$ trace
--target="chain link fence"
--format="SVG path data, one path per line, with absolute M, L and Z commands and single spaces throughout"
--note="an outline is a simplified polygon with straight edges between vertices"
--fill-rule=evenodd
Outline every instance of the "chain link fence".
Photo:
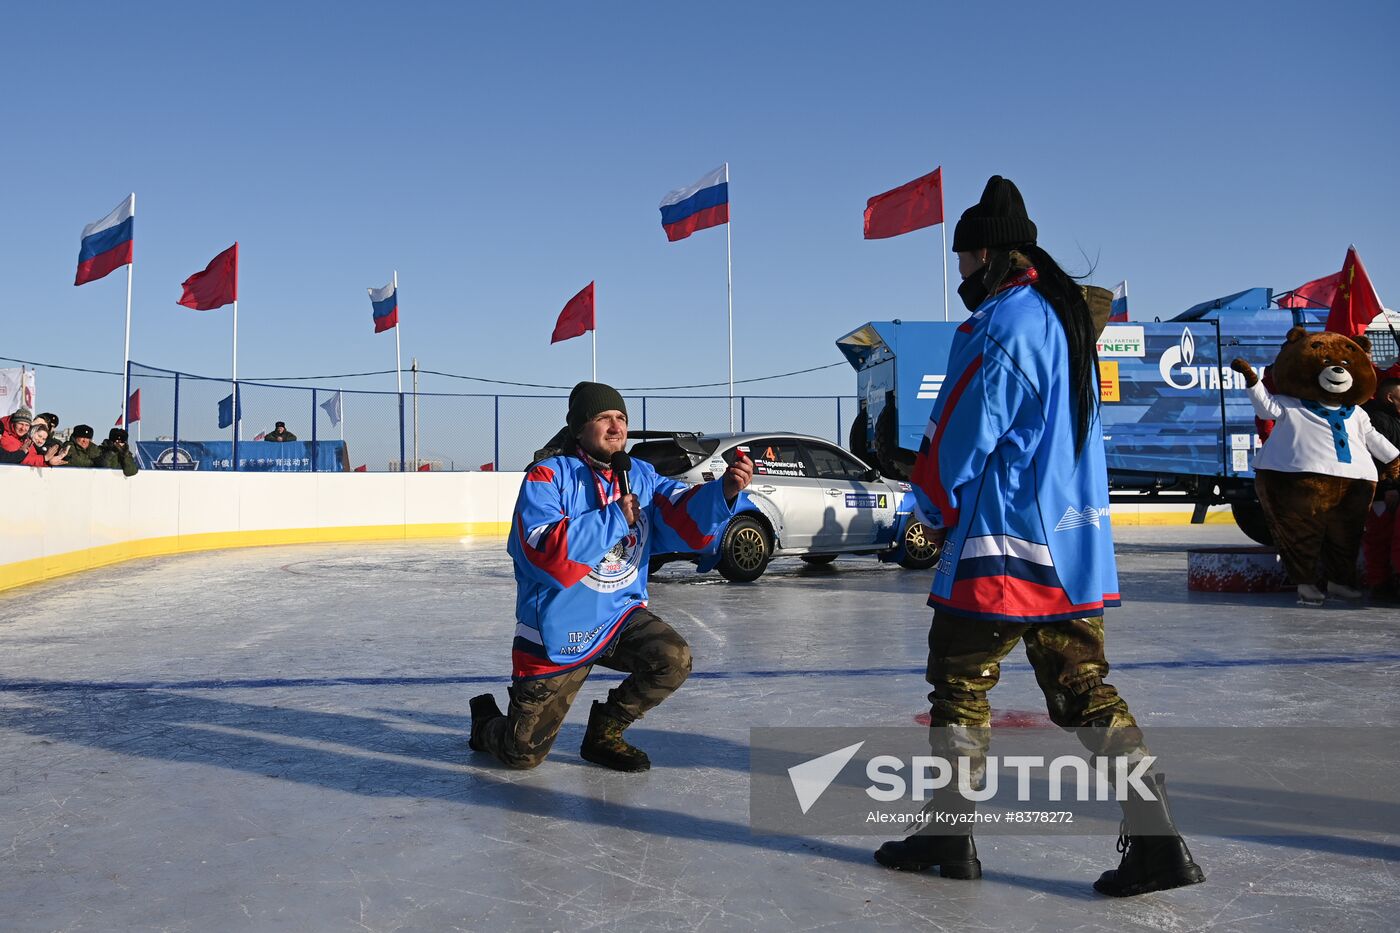
M 234 383 L 132 363 L 129 389 L 140 392 L 140 419 L 132 424 L 132 437 L 145 468 L 286 472 L 301 471 L 521 470 L 564 423 L 568 395 L 526 395 L 375 391 L 279 385 L 239 380 L 236 389 L 240 418 L 233 419 Z M 857 409 L 854 396 L 735 396 L 669 396 L 627 394 L 631 429 L 721 433 L 733 430 L 794 432 L 829 438 L 844 446 Z M 275 431 L 280 421 L 291 439 Z

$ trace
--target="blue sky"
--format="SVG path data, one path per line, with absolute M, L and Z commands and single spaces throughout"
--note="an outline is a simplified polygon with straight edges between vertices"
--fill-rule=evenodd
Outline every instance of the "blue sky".
M 600 379 L 629 387 L 724 381 L 726 372 L 723 229 L 668 245 L 658 223 L 660 197 L 726 160 L 731 164 L 737 378 L 839 362 L 833 340 L 866 320 L 942 318 L 941 244 L 937 228 L 886 241 L 861 240 L 864 199 L 942 164 L 950 218 L 974 201 L 992 172 L 1017 181 L 1047 250 L 1103 286 L 1128 279 L 1134 318 L 1168 317 L 1199 301 L 1258 284 L 1283 289 L 1339 269 L 1347 244 L 1356 243 L 1386 304 L 1400 305 L 1397 144 L 1396 6 L 1390 3 L 958 4 L 745 3 L 245 4 L 6 4 L 3 61 L 0 257 L 12 312 L 0 355 L 106 369 L 120 366 L 125 275 L 72 287 L 80 231 L 131 191 L 138 193 L 132 358 L 157 365 L 220 376 L 229 370 L 230 314 L 178 308 L 179 282 L 236 239 L 241 243 L 240 375 L 258 377 L 390 369 L 393 335 L 373 335 L 366 291 L 399 272 L 404 363 L 492 378 L 567 384 L 589 375 L 588 339 L 547 345 L 561 305 L 591 278 L 598 281 Z M 119 393 L 112 380 L 41 371 L 41 405 L 99 425 Z M 852 393 L 855 375 L 844 367 L 764 386 L 767 393 Z M 391 375 L 345 384 L 392 389 Z M 439 380 L 426 388 L 490 391 Z

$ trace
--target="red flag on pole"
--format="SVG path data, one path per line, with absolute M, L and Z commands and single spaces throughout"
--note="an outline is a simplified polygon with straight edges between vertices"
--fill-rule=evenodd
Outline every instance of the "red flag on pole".
M 1338 287 L 1342 280 L 1342 273 L 1338 272 L 1306 283 L 1286 293 L 1278 299 L 1278 307 L 1287 309 L 1331 307 Z
M 363 465 L 358 466 L 353 469 L 353 472 L 367 472 L 367 465 Z
M 141 420 L 140 401 L 140 389 L 138 388 L 128 397 L 126 420 L 128 425 Z
M 479 467 L 479 471 L 486 472 L 491 472 L 495 471 L 495 466 L 494 462 L 488 462 L 483 464 Z
M 178 304 L 197 310 L 213 310 L 237 300 L 238 256 L 238 243 L 217 255 L 202 272 L 193 274 L 182 283 L 183 292 Z
M 1354 247 L 1350 246 L 1347 252 L 1337 288 L 1325 329 L 1351 337 L 1363 333 L 1372 321 L 1383 309 L 1377 294 Z
M 940 166 L 934 172 L 869 199 L 864 216 L 864 239 L 888 238 L 942 223 L 944 219 L 941 172 Z
M 594 281 L 590 283 L 569 301 L 559 315 L 551 337 L 551 344 L 576 337 L 593 330 L 595 325 L 594 302 Z
M 426 472 L 431 471 L 431 464 L 425 463 L 420 465 L 417 469 L 418 472 Z

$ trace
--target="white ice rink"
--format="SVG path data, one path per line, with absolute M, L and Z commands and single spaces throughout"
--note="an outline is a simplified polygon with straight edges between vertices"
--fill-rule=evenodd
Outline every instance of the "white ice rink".
M 1399 841 L 1295 837 L 1266 842 L 1186 833 L 1206 884 L 1118 902 L 1094 894 L 1091 881 L 1118 862 L 1111 837 L 979 837 L 985 876 L 979 883 L 892 873 L 870 859 L 879 838 L 773 838 L 749 832 L 748 727 L 784 725 L 908 725 L 926 706 L 927 574 L 851 557 L 824 569 L 781 560 L 756 585 L 733 585 L 671 565 L 652 583 L 651 606 L 692 642 L 696 672 L 682 690 L 627 733 L 655 762 L 644 775 L 617 774 L 582 762 L 577 752 L 589 703 L 618 678 L 602 669 L 584 689 L 548 762 L 533 772 L 509 772 L 465 747 L 468 697 L 491 688 L 504 700 L 513 623 L 514 579 L 501 541 L 279 547 L 140 561 L 0 594 L 0 928 L 7 930 L 802 930 L 821 929 L 1036 930 L 1395 930 L 1400 916 Z M 1187 546 L 1246 542 L 1232 527 L 1124 528 L 1117 533 L 1125 608 L 1109 611 L 1111 677 L 1143 725 L 1395 725 L 1400 704 L 1400 612 L 1374 608 L 1297 609 L 1289 596 L 1188 595 L 1184 585 Z M 1018 650 L 991 698 L 997 711 L 1044 711 L 1033 677 Z

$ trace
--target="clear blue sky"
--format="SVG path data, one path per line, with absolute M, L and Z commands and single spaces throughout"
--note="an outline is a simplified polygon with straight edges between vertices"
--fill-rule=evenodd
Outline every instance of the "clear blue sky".
M 659 226 L 658 200 L 725 160 L 731 164 L 737 377 L 750 377 L 839 361 L 832 341 L 865 320 L 942 318 L 938 229 L 886 241 L 861 240 L 864 199 L 942 164 L 950 219 L 976 199 L 988 174 L 1005 173 L 1021 186 L 1044 245 L 1068 268 L 1106 286 L 1128 279 L 1134 318 L 1168 317 L 1199 301 L 1258 284 L 1283 289 L 1339 269 L 1347 245 L 1355 241 L 1386 304 L 1400 305 L 1400 206 L 1395 3 L 705 3 L 257 3 L 5 4 L 1 259 L 10 311 L 0 355 L 112 369 L 120 366 L 125 274 L 73 288 L 80 229 L 137 192 L 133 359 L 218 376 L 229 370 L 229 313 L 178 308 L 179 282 L 236 239 L 242 244 L 239 372 L 247 377 L 390 369 L 393 335 L 373 335 L 366 291 L 399 271 L 404 362 L 494 378 L 566 384 L 589 375 L 588 339 L 547 345 L 561 305 L 590 278 L 598 280 L 600 378 L 629 387 L 725 380 L 724 230 L 668 245 Z M 114 382 L 41 371 L 41 406 L 99 425 L 117 402 Z M 766 385 L 769 392 L 852 393 L 855 376 L 844 368 Z M 391 389 L 391 375 L 354 384 Z

